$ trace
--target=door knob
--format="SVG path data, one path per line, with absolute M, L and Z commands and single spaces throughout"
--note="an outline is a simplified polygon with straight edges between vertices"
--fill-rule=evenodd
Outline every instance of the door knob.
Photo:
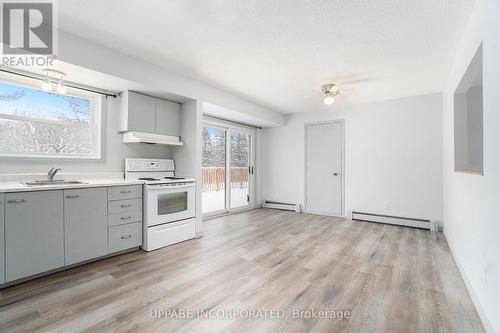
M 338 173 L 333 173 L 334 176 L 338 176 Z

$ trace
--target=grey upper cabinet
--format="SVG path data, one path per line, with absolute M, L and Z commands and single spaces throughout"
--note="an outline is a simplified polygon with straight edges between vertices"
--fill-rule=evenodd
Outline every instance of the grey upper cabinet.
M 4 194 L 0 194 L 0 284 L 6 283 L 5 282 L 5 242 L 4 244 L 5 237 L 4 232 L 5 228 L 4 219 Z
M 126 126 L 128 127 L 124 130 L 133 131 L 149 133 L 155 133 L 156 128 L 155 124 L 156 122 L 155 99 L 144 95 L 132 92 L 128 92 L 128 117 Z M 127 96 L 122 97 L 127 99 Z
M 73 189 L 64 191 L 64 211 L 65 249 L 65 265 L 69 265 L 99 257 L 107 254 L 107 233 L 108 229 L 107 222 L 107 188 L 92 188 L 90 189 Z
M 181 109 L 180 104 L 168 101 L 161 99 L 156 99 L 156 134 L 166 135 L 173 136 L 180 136 L 180 121 L 181 123 L 180 115 Z
M 125 91 L 121 97 L 121 104 L 119 132 L 126 132 L 131 131 L 180 137 L 181 121 L 181 108 L 180 104 L 162 99 L 140 94 L 130 91 Z
M 63 190 L 42 191 L 5 194 L 5 252 L 6 282 L 8 282 L 58 268 L 64 266 L 64 240 L 63 217 Z

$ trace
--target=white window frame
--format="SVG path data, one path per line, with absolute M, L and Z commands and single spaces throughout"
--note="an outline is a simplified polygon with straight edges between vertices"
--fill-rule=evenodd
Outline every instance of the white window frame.
M 102 96 L 96 93 L 88 92 L 78 89 L 67 87 L 67 93 L 58 95 L 77 97 L 90 100 L 91 104 L 91 117 L 90 121 L 92 142 L 91 154 L 35 154 L 19 153 L 9 154 L 0 152 L 0 158 L 5 159 L 24 159 L 40 161 L 45 160 L 100 160 L 102 156 Z M 3 75 L 0 78 L 1 83 L 23 86 L 32 89 L 41 90 L 41 81 L 35 79 L 15 77 L 14 78 Z M 36 119 L 19 116 L 6 115 L 0 113 L 0 119 L 17 120 L 22 121 L 37 122 Z M 65 123 L 59 121 L 41 120 L 40 123 L 52 123 L 60 125 L 65 125 Z M 68 126 L 75 126 L 75 124 L 67 123 Z
M 250 210 L 255 208 L 255 187 L 256 175 L 258 171 L 256 167 L 256 140 L 257 132 L 255 128 L 234 123 L 230 121 L 226 121 L 212 118 L 204 115 L 202 127 L 206 127 L 217 128 L 226 132 L 226 139 L 225 143 L 226 147 L 226 156 L 225 167 L 226 171 L 225 202 L 225 209 L 208 212 L 202 214 L 203 218 L 209 218 Z M 230 193 L 231 189 L 230 185 L 230 172 L 226 172 L 230 169 L 230 139 L 232 131 L 243 132 L 250 135 L 250 150 L 249 154 L 250 160 L 250 166 L 254 168 L 252 174 L 249 174 L 249 196 L 250 200 L 248 205 L 246 206 L 231 208 L 231 197 Z

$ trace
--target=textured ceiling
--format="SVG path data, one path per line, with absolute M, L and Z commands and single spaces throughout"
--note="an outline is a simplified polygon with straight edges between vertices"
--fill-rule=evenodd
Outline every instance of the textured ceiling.
M 180 74 L 203 81 L 284 113 L 311 111 L 326 108 L 320 101 L 320 85 L 330 81 L 340 83 L 345 91 L 338 100 L 338 104 L 354 104 L 441 91 L 444 85 L 454 52 L 458 46 L 474 1 L 468 0 L 252 0 L 245 1 L 197 0 L 144 1 L 134 0 L 65 0 L 59 1 L 60 23 L 61 29 L 125 53 L 148 61 Z

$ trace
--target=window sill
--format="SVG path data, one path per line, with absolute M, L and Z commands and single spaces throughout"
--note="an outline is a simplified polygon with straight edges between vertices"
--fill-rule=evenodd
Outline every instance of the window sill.
M 94 162 L 102 161 L 104 157 L 100 156 L 68 156 L 40 155 L 36 156 L 30 155 L 24 155 L 0 154 L 0 160 L 11 161 L 21 161 L 29 163 L 47 163 L 52 161 L 63 162 L 67 161 L 69 162 L 73 161 L 74 162 L 78 161 L 81 162 L 89 161 Z
M 484 171 L 478 171 L 462 170 L 454 170 L 454 173 L 464 174 L 477 175 L 484 176 Z

